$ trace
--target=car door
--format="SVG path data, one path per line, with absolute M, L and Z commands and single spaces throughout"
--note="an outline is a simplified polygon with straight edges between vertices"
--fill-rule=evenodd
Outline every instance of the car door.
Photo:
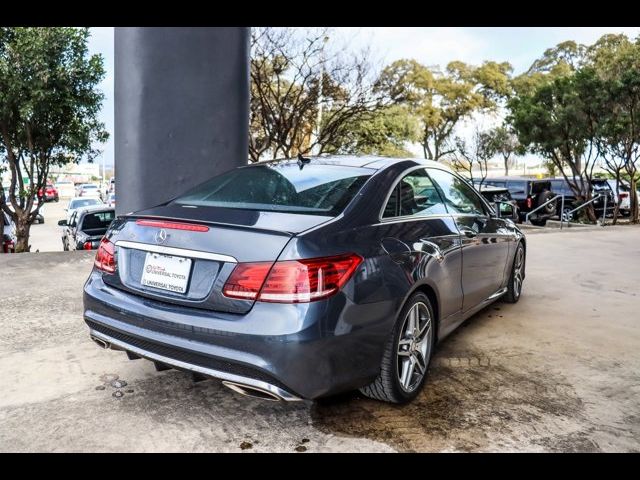
M 406 172 L 399 178 L 390 192 L 389 197 L 381 214 L 381 230 L 382 246 L 394 262 L 401 266 L 413 285 L 426 283 L 436 289 L 439 295 L 440 317 L 445 323 L 447 318 L 459 313 L 462 307 L 462 286 L 460 282 L 462 265 L 460 250 L 460 236 L 456 226 L 447 211 L 443 201 L 424 167 L 416 167 Z
M 511 244 L 515 239 L 515 232 L 508 225 L 508 220 L 498 218 L 483 200 L 465 180 L 447 171 L 430 167 L 428 172 L 444 200 L 445 206 L 452 217 L 461 235 L 462 253 L 462 275 L 463 311 L 468 311 L 481 304 L 487 299 L 501 290 L 504 284 Z
M 78 212 L 77 210 L 72 213 L 69 223 L 65 230 L 67 239 L 67 243 L 70 250 L 76 250 L 76 239 L 75 241 L 78 218 Z

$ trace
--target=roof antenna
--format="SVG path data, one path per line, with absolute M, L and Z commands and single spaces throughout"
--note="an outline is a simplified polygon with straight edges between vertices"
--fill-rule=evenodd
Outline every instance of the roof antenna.
M 299 153 L 297 159 L 298 157 L 297 163 L 302 171 L 303 166 L 306 164 L 310 163 L 311 159 L 310 158 L 302 157 L 304 156 L 300 153 Z

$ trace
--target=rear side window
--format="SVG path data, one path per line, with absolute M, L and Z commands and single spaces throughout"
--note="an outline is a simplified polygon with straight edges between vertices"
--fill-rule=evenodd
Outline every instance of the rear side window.
M 383 212 L 383 218 L 390 218 L 398 216 L 420 216 L 446 214 L 447 212 L 442 199 L 435 186 L 425 169 L 420 169 L 411 172 L 402 178 L 399 183 L 395 186 L 391 194 Z
M 174 200 L 174 203 L 204 206 L 334 216 L 338 215 L 350 202 L 371 175 L 372 170 L 363 168 L 333 165 L 308 164 L 300 166 L 288 162 L 253 166 L 234 170 L 213 178 Z
M 439 189 L 449 213 L 456 214 L 466 214 L 485 215 L 486 213 L 484 205 L 477 192 L 465 182 L 459 178 L 448 172 L 436 169 L 430 169 L 429 174 Z

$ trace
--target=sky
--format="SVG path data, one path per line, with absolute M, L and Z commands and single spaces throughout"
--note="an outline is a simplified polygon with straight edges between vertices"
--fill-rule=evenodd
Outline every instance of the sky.
M 640 27 L 413 27 L 339 27 L 330 33 L 357 50 L 369 46 L 372 55 L 384 65 L 401 58 L 413 58 L 424 64 L 445 66 L 449 61 L 458 60 L 471 64 L 481 64 L 484 60 L 507 61 L 512 64 L 516 75 L 526 70 L 546 49 L 566 40 L 573 40 L 585 44 L 592 44 L 602 35 L 608 33 L 624 33 L 633 39 L 640 34 Z M 114 159 L 113 137 L 114 79 L 114 29 L 110 27 L 95 27 L 91 29 L 89 52 L 103 55 L 106 74 L 99 87 L 105 95 L 101 117 L 111 135 L 109 141 L 103 147 L 103 154 L 94 161 L 113 165 Z

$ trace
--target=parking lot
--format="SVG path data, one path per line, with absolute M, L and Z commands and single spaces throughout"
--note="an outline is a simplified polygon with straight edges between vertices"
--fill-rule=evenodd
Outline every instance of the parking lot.
M 0 400 L 0 451 L 225 451 L 229 452 L 410 451 L 640 451 L 640 294 L 640 227 L 608 227 L 601 229 L 530 234 L 527 276 L 522 301 L 513 305 L 497 303 L 476 315 L 438 347 L 424 391 L 410 406 L 390 406 L 352 394 L 319 403 L 275 403 L 239 396 L 213 380 L 193 383 L 189 374 L 176 371 L 156 372 L 152 364 L 144 360 L 128 361 L 124 353 L 100 350 L 89 339 L 82 318 L 81 289 L 94 260 L 91 251 L 0 256 L 0 272 L 13 288 L 0 290 L 0 368 L 3 373 Z M 33 226 L 33 251 L 49 248 L 38 241 L 39 229 L 57 228 L 56 208 L 63 212 L 65 202 L 47 204 L 46 224 Z
M 61 198 L 59 202 L 47 202 L 44 206 L 42 211 L 45 219 L 45 224 L 32 224 L 30 232 L 30 237 L 31 251 L 34 252 L 38 251 L 43 252 L 63 251 L 61 239 L 61 228 L 57 224 L 58 220 L 66 218 L 66 214 L 65 209 L 68 205 L 69 199 Z

